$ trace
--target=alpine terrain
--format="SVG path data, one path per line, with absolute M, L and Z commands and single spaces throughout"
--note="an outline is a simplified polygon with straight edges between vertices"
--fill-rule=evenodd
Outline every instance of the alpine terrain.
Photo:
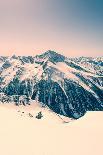
M 50 50 L 40 55 L 36 55 L 35 57 L 31 56 L 17 56 L 13 55 L 12 57 L 8 57 L 0 56 L 0 102 L 7 103 L 14 103 L 17 105 L 24 104 L 22 105 L 30 104 L 31 101 L 34 100 L 38 101 L 42 106 L 47 107 L 54 112 L 61 115 L 75 119 L 82 117 L 87 111 L 103 111 L 103 57 L 93 58 L 82 57 L 78 58 L 68 58 L 64 56 L 53 51 Z

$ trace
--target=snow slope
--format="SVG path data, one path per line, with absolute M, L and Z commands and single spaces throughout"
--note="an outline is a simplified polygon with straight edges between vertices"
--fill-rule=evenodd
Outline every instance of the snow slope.
M 103 151 L 102 147 L 103 141 L 103 112 L 89 112 L 83 117 L 78 120 L 67 123 L 66 124 L 61 121 L 57 116 L 52 114 L 48 111 L 45 112 L 43 119 L 39 120 L 34 117 L 32 118 L 28 116 L 29 112 L 34 114 L 40 110 L 40 107 L 36 106 L 35 105 L 35 110 L 33 110 L 32 106 L 21 107 L 15 106 L 12 104 L 0 104 L 0 155 L 70 155 L 68 154 L 75 155 L 103 155 Z

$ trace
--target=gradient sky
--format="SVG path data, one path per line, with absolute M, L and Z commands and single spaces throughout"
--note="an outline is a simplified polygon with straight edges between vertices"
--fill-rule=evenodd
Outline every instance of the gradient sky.
M 14 54 L 21 55 L 33 55 L 50 49 L 66 55 L 71 57 L 78 56 L 103 56 L 103 0 L 0 0 L 0 55 L 10 55 Z

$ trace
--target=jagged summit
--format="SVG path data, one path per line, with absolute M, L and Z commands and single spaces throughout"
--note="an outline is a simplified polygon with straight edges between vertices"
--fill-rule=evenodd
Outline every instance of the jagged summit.
M 50 50 L 49 50 L 44 53 L 40 55 L 37 56 L 40 58 L 48 58 L 49 60 L 55 62 L 53 61 L 58 62 L 63 62 L 65 60 L 65 56 L 62 55 L 54 51 Z
M 63 56 L 64 58 L 64 56 L 55 51 L 49 50 L 45 52 L 44 51 L 44 55 L 52 56 L 56 55 L 57 56 Z

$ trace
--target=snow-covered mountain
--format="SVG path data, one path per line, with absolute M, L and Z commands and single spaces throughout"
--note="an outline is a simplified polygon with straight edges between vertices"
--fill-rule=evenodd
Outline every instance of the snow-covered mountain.
M 76 58 L 68 58 L 64 56 L 53 51 L 48 51 L 40 55 L 34 57 L 30 56 L 20 56 L 4 57 L 0 56 L 0 100 L 3 102 L 14 102 L 18 105 L 19 104 L 29 104 L 30 100 L 35 100 L 40 102 L 44 106 L 48 107 L 55 112 L 62 115 L 76 119 L 84 115 L 88 111 L 103 111 L 103 57 L 99 58 L 88 58 L 84 57 Z

